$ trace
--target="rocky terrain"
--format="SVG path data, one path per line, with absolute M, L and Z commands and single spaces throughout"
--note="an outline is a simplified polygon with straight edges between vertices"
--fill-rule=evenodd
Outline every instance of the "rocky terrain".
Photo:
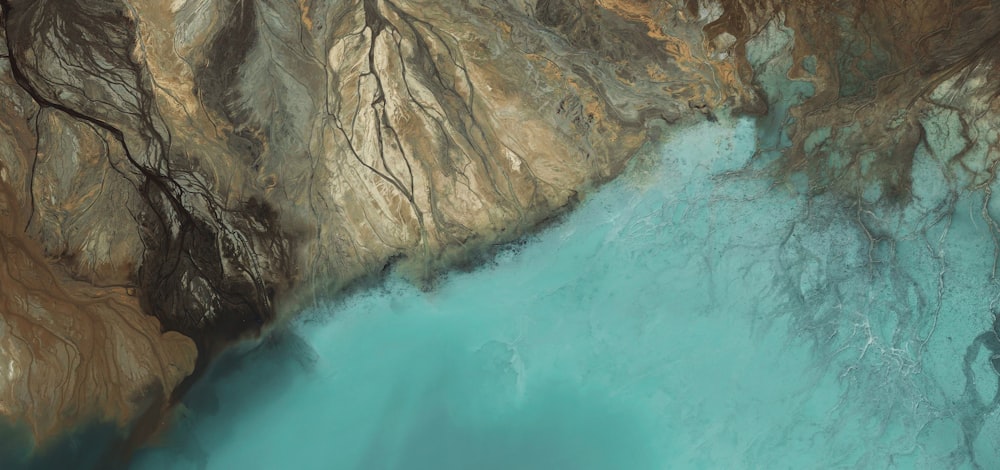
M 396 263 L 417 282 L 430 286 L 435 274 L 533 230 L 618 173 L 657 127 L 733 112 L 766 115 L 769 87 L 760 78 L 781 62 L 790 65 L 776 76 L 811 84 L 815 92 L 792 111 L 788 149 L 775 164 L 776 177 L 806 173 L 816 190 L 854 191 L 878 183 L 888 199 L 905 200 L 909 158 L 925 140 L 921 117 L 935 108 L 953 111 L 972 143 L 994 148 L 974 168 L 995 169 L 1000 77 L 1000 5 L 995 1 L 819 1 L 475 0 L 457 2 L 425 0 L 0 0 L 0 252 L 0 413 L 28 427 L 39 445 L 88 421 L 112 421 L 139 442 L 156 430 L 171 405 L 220 350 L 240 338 L 253 337 L 318 297 L 327 297 Z M 793 34 L 793 48 L 775 53 L 786 62 L 758 59 L 772 35 Z M 953 94 L 933 95 L 946 82 Z

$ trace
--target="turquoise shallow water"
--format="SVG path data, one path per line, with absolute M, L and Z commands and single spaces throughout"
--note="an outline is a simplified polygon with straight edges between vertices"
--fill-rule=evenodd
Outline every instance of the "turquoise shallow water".
M 753 172 L 741 172 L 755 150 L 757 129 L 752 121 L 740 120 L 728 125 L 706 123 L 674 134 L 652 156 L 592 196 L 560 224 L 499 254 L 491 263 L 471 273 L 453 274 L 432 292 L 422 292 L 400 280 L 305 313 L 285 332 L 235 359 L 223 359 L 191 393 L 181 419 L 161 447 L 139 453 L 136 469 L 417 469 L 1000 468 L 1000 416 L 990 339 L 998 290 L 992 279 L 994 244 L 982 215 L 983 194 L 956 192 L 928 152 L 918 154 L 914 202 L 904 209 L 865 208 L 831 196 L 808 198 Z

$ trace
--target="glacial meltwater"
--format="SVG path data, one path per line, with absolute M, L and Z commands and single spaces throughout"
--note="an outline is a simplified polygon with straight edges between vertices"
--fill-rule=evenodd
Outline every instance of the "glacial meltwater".
M 999 290 L 994 276 L 996 243 L 990 225 L 998 212 L 982 189 L 972 189 L 932 152 L 922 149 L 916 155 L 912 200 L 902 205 L 871 204 L 831 194 L 809 196 L 794 182 L 780 184 L 753 165 L 758 124 L 750 119 L 723 120 L 679 130 L 635 160 L 627 173 L 590 196 L 559 223 L 504 251 L 474 272 L 452 274 L 429 292 L 392 277 L 381 286 L 305 312 L 288 329 L 234 360 L 222 358 L 189 395 L 170 434 L 136 456 L 136 469 L 643 469 L 1000 468 L 1000 413 L 997 409 L 1000 345 L 994 332 Z

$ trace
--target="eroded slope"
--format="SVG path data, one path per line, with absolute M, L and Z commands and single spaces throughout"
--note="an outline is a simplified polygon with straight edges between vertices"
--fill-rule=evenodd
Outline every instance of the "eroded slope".
M 496 0 L 461 2 L 418 0 L 173 0 L 2 0 L 0 34 L 0 180 L 6 203 L 4 249 L 13 250 L 8 265 L 13 289 L 0 316 L 23 336 L 40 325 L 69 321 L 92 326 L 63 335 L 65 345 L 116 337 L 133 361 L 83 347 L 78 357 L 53 352 L 42 375 L 9 379 L 33 398 L 34 407 L 12 406 L 2 413 L 28 421 L 39 436 L 88 414 L 127 421 L 134 384 L 158 383 L 167 396 L 179 380 L 235 339 L 251 335 L 320 294 L 329 295 L 398 261 L 419 282 L 428 282 L 440 270 L 523 234 L 571 205 L 588 189 L 617 175 L 656 124 L 714 118 L 718 109 L 765 113 L 770 105 L 794 105 L 787 119 L 767 124 L 781 153 L 772 166 L 780 176 L 807 174 L 813 191 L 845 190 L 849 195 L 880 187 L 872 201 L 906 201 L 910 163 L 918 145 L 930 146 L 926 128 L 933 113 L 955 113 L 956 130 L 984 151 L 955 153 L 955 160 L 991 180 L 996 153 L 998 7 L 997 1 L 933 1 L 914 9 L 894 0 L 821 2 L 728 1 Z M 794 103 L 779 94 L 790 81 L 810 84 L 813 92 Z M 23 364 L 52 350 L 33 344 L 8 351 Z M 134 367 L 147 371 L 113 391 L 108 378 Z M 91 383 L 67 380 L 80 363 L 92 364 Z M 794 37 L 791 49 L 768 50 L 778 33 Z M 21 300 L 31 293 L 43 307 L 32 317 Z M 34 411 L 41 406 L 63 411 L 56 422 Z M 191 346 L 177 332 L 192 339 L 200 354 L 191 366 Z M 113 333 L 126 324 L 139 326 L 132 335 Z M 77 307 L 78 295 L 104 299 Z M 176 370 L 148 365 L 178 363 Z

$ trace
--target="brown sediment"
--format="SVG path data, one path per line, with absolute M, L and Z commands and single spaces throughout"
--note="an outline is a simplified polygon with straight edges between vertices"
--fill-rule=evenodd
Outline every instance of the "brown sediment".
M 176 332 L 162 333 L 157 319 L 141 314 L 138 299 L 122 287 L 96 287 L 89 283 L 73 280 L 63 268 L 46 258 L 39 243 L 25 236 L 21 228 L 25 225 L 10 186 L 0 181 L 0 216 L 4 222 L 0 229 L 0 384 L 0 415 L 26 422 L 36 442 L 43 443 L 67 430 L 94 420 L 111 421 L 125 428 L 137 414 L 152 408 L 163 410 L 167 404 L 163 399 L 193 370 L 196 352 L 193 341 Z
M 808 174 L 812 191 L 834 190 L 858 193 L 878 184 L 887 200 L 899 202 L 909 199 L 913 158 L 918 147 L 926 144 L 928 132 L 921 120 L 934 109 L 955 109 L 966 133 L 980 126 L 988 133 L 996 114 L 977 111 L 982 103 L 997 102 L 1000 84 L 1000 3 L 992 0 L 907 2 L 861 0 L 785 2 L 766 1 L 723 1 L 726 14 L 705 29 L 709 38 L 726 33 L 737 36 L 739 48 L 762 34 L 767 23 L 775 21 L 795 33 L 788 78 L 811 82 L 816 93 L 790 110 L 793 121 L 788 128 L 792 144 L 777 167 L 786 176 L 797 173 Z M 743 58 L 743 81 L 756 80 L 748 60 Z M 947 100 L 934 99 L 935 92 L 948 94 Z M 977 136 L 972 135 L 963 137 L 971 145 Z M 971 78 L 979 83 L 975 86 L 966 86 Z
M 20 217 L 14 237 L 37 248 L 32 269 L 50 269 L 61 283 L 116 299 L 76 308 L 83 319 L 100 315 L 155 326 L 184 334 L 200 349 L 194 373 L 179 386 L 175 376 L 162 380 L 164 397 L 181 395 L 222 347 L 261 329 L 321 291 L 328 295 L 397 261 L 420 282 L 430 280 L 437 271 L 527 232 L 573 204 L 585 190 L 616 175 L 644 140 L 649 120 L 676 121 L 729 103 L 756 102 L 757 94 L 734 79 L 734 59 L 700 42 L 705 21 L 671 5 L 653 9 L 625 2 L 540 2 L 532 7 L 504 3 L 476 6 L 427 1 L 269 2 L 254 0 L 214 0 L 209 2 L 2 0 L 3 74 L 6 147 L 0 148 L 10 206 Z M 138 442 L 154 431 L 160 419 L 156 412 L 144 415 L 135 430 Z M 121 404 L 106 393 L 93 400 L 95 414 Z M 49 362 L 53 378 L 74 368 L 73 363 Z M 178 333 L 148 334 L 143 341 L 179 340 Z M 34 410 L 14 407 L 4 413 L 30 420 Z M 169 350 L 153 346 L 145 357 L 169 357 Z M 85 348 L 79 361 L 101 362 Z M 125 417 L 138 409 L 125 407 L 111 417 Z
M 763 68 L 748 58 L 755 42 L 777 23 L 794 33 L 788 79 L 810 81 L 817 93 L 792 108 L 791 145 L 777 165 L 778 174 L 807 173 L 815 189 L 858 188 L 877 180 L 894 199 L 906 194 L 913 152 L 927 139 L 920 116 L 932 107 L 957 107 L 968 129 L 980 129 L 997 111 L 997 2 L 923 2 L 918 6 L 883 0 L 838 2 L 575 0 L 453 2 L 422 0 L 274 1 L 258 0 L 1 0 L 0 117 L 0 180 L 11 222 L 3 246 L 26 271 L 49 274 L 29 279 L 8 269 L 11 284 L 39 299 L 35 310 L 13 299 L 0 315 L 29 342 L 12 354 L 23 362 L 46 356 L 45 374 L 19 375 L 14 382 L 40 404 L 57 398 L 31 388 L 72 383 L 77 364 L 122 374 L 146 366 L 134 381 L 106 387 L 82 381 L 57 403 L 125 422 L 142 408 L 122 399 L 142 380 L 177 400 L 219 350 L 241 338 L 255 335 L 321 294 L 327 296 L 396 262 L 419 283 L 493 245 L 515 239 L 569 208 L 588 190 L 620 173 L 654 122 L 714 118 L 718 109 L 767 112 Z M 107 364 L 111 354 L 94 346 L 49 356 L 30 334 L 55 324 L 67 342 L 114 338 L 124 345 L 153 344 L 117 369 Z M 142 415 L 132 444 L 155 432 L 162 416 L 156 410 Z M 1 413 L 31 422 L 36 409 L 16 406 Z M 176 358 L 179 376 L 148 365 Z M 41 439 L 64 423 L 40 419 Z M 830 146 L 807 145 L 828 128 Z M 946 100 L 931 96 L 943 87 L 955 90 Z
M 27 426 L 39 447 L 73 428 L 96 421 L 116 423 L 125 428 L 139 412 L 166 409 L 166 396 L 193 370 L 196 353 L 193 341 L 177 333 L 162 333 L 158 320 L 142 314 L 140 302 L 126 282 L 136 256 L 129 248 L 129 191 L 113 168 L 114 152 L 96 132 L 51 109 L 42 109 L 16 83 L 10 73 L 5 40 L 0 67 L 0 147 L 4 156 L 0 162 L 0 417 Z M 56 135 L 71 136 L 78 145 L 60 148 Z

